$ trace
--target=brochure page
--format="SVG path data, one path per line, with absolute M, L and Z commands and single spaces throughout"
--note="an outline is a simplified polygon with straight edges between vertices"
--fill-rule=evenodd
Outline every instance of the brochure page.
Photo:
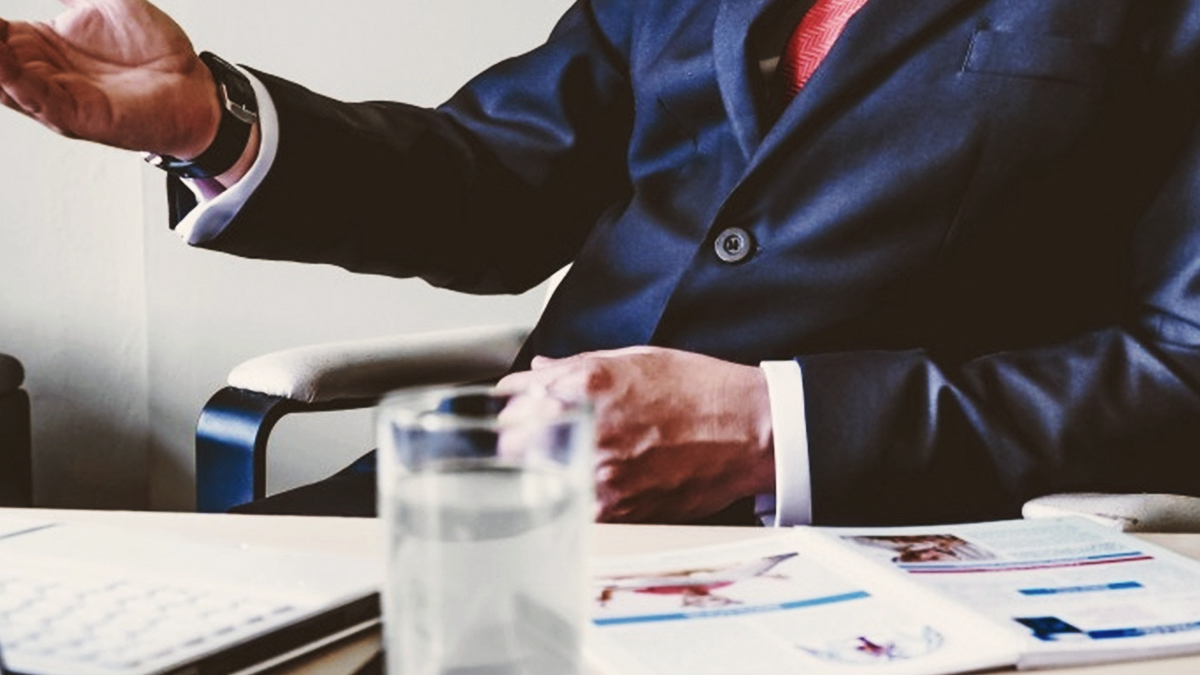
M 1200 563 L 1138 539 L 1079 518 L 1025 520 L 933 527 L 870 529 L 818 529 L 881 564 L 886 565 L 1023 635 L 1026 643 L 1018 666 L 1026 668 L 1099 662 L 1200 652 Z
M 990 622 L 860 560 L 867 577 L 836 561 L 818 557 L 803 549 L 801 537 L 783 536 L 773 539 L 659 555 L 601 559 L 593 574 L 593 610 L 592 659 L 613 674 L 684 673 L 695 675 L 829 673 L 886 675 L 950 673 L 1013 665 L 1018 644 Z

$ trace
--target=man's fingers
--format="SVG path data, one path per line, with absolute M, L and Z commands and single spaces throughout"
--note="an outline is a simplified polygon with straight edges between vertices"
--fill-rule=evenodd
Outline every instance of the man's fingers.
M 495 386 L 496 390 L 501 393 L 514 393 L 526 390 L 545 378 L 531 371 L 523 371 L 510 374 L 501 379 Z
M 39 63 L 51 64 L 60 70 L 66 70 L 71 68 L 70 60 L 65 52 L 61 38 L 43 26 L 33 26 L 28 29 L 12 34 L 7 43 L 17 61 L 24 64 Z
M 5 83 L 19 75 L 20 67 L 16 64 L 13 54 L 7 45 L 0 37 L 0 104 L 8 108 L 15 110 L 24 114 L 29 114 L 11 98 L 4 89 Z
M 64 93 L 45 79 L 39 77 L 30 67 L 22 67 L 16 76 L 7 80 L 0 80 L 0 84 L 11 98 L 23 109 L 40 120 L 59 117 L 55 113 L 55 106 L 66 103 Z
M 53 79 L 60 71 L 51 64 L 41 60 L 25 59 L 9 44 L 0 43 L 0 88 L 6 96 L 5 105 L 19 110 L 61 133 L 68 128 L 75 111 L 75 100 L 60 86 Z
M 59 35 L 46 24 L 32 23 L 23 23 L 10 26 L 9 35 L 5 42 L 9 48 L 16 62 L 24 65 L 43 63 L 51 65 L 59 72 L 74 72 L 78 70 L 69 53 L 70 47 Z
M 0 105 L 27 115 L 28 114 L 0 88 Z
M 19 76 L 20 70 L 20 66 L 14 53 L 7 43 L 7 37 L 0 39 L 0 85 Z
M 592 385 L 595 379 L 591 370 L 585 367 L 579 367 L 573 364 L 564 364 L 560 362 L 557 366 L 516 373 L 507 376 L 497 384 L 497 389 L 504 392 L 515 392 L 532 388 L 541 388 L 554 395 L 569 398 L 583 398 L 594 394 Z
M 31 117 L 29 115 L 6 95 L 0 90 L 0 105 L 19 113 L 27 117 Z
M 13 37 L 0 43 L 0 88 L 6 96 L 5 105 L 17 109 L 44 122 L 53 127 L 61 126 L 63 110 L 71 106 L 69 98 L 62 89 L 52 84 L 50 78 L 55 71 L 49 64 L 22 55 L 22 50 L 28 51 L 30 47 Z M 47 115 L 48 110 L 54 114 Z
M 573 364 L 578 357 L 571 357 L 563 359 L 553 359 L 541 356 L 535 356 L 531 363 L 531 370 L 512 373 L 501 379 L 497 385 L 497 389 L 504 391 L 517 391 L 535 386 L 546 388 Z

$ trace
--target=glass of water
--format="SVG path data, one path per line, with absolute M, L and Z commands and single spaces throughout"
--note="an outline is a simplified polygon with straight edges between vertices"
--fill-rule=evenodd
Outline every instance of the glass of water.
M 379 451 L 379 511 L 388 532 L 386 586 L 384 590 L 384 627 L 388 675 L 575 675 L 583 672 L 582 645 L 587 616 L 586 573 L 589 527 L 594 507 L 593 414 L 587 401 L 562 400 L 542 390 L 500 394 L 487 387 L 442 387 L 394 394 L 379 406 L 377 420 Z

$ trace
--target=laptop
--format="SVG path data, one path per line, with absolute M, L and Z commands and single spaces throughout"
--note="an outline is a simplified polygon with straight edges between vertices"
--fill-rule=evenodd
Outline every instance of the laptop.
M 382 563 L 360 557 L 290 551 L 173 536 L 102 525 L 0 518 L 0 672 L 18 675 L 125 675 L 258 673 L 379 624 Z

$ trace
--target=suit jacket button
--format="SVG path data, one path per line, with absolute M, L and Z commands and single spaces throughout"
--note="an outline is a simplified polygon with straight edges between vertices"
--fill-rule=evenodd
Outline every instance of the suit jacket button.
M 744 229 L 737 227 L 731 227 L 724 230 L 716 237 L 714 245 L 717 256 L 721 261 L 728 263 L 737 263 L 743 261 L 751 254 L 753 247 L 751 235 Z

